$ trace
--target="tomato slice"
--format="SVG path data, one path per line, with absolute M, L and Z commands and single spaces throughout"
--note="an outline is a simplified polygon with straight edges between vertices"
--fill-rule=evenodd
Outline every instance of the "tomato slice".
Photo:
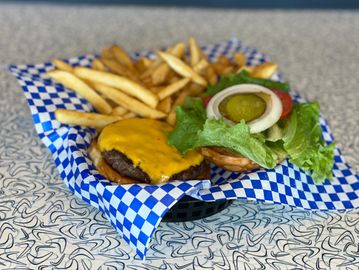
M 209 102 L 213 96 L 204 96 L 206 97 L 202 97 L 202 101 L 205 107 L 207 107 L 207 106 Z
M 272 89 L 272 90 L 280 99 L 282 103 L 283 107 L 282 115 L 281 115 L 280 119 L 284 119 L 285 117 L 289 115 L 289 114 L 292 110 L 293 104 L 291 96 L 288 93 L 281 90 L 276 89 Z

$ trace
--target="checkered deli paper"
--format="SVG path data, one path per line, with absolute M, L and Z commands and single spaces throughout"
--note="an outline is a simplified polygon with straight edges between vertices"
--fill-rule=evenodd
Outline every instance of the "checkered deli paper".
M 74 194 L 85 201 L 103 212 L 114 227 L 137 253 L 139 257 L 144 258 L 151 238 L 165 213 L 179 200 L 186 194 L 203 201 L 212 201 L 224 199 L 241 199 L 280 204 L 307 209 L 322 210 L 345 210 L 359 207 L 359 178 L 344 161 L 339 149 L 335 149 L 335 164 L 333 170 L 334 180 L 315 185 L 312 178 L 297 167 L 285 160 L 275 168 L 270 170 L 259 170 L 245 174 L 234 173 L 212 166 L 211 180 L 176 181 L 160 185 L 135 184 L 127 185 L 119 185 L 112 183 L 100 175 L 89 158 L 87 153 L 91 140 L 97 135 L 93 129 L 63 125 L 56 121 L 54 111 L 58 108 L 83 111 L 93 111 L 93 107 L 85 100 L 72 91 L 53 81 L 47 76 L 46 72 L 55 68 L 51 63 L 34 65 L 12 65 L 8 68 L 16 77 L 24 92 L 32 114 L 36 130 L 41 139 L 51 152 L 63 181 Z M 220 55 L 224 54 L 229 57 L 233 56 L 235 52 L 242 51 L 247 57 L 248 65 L 256 65 L 267 60 L 264 55 L 253 48 L 244 47 L 238 39 L 231 39 L 224 43 L 207 46 L 202 48 L 212 62 Z M 75 66 L 90 66 L 94 56 L 89 55 L 65 60 Z M 323 137 L 329 144 L 333 139 L 327 123 L 324 119 L 320 119 L 323 132 Z M 134 59 L 140 56 L 155 57 L 152 52 L 132 54 Z M 295 100 L 303 102 L 299 95 L 292 94 Z

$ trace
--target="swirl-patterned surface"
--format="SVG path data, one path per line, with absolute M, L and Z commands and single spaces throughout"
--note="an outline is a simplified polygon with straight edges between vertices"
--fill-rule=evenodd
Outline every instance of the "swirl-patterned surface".
M 237 201 L 221 213 L 200 221 L 181 223 L 162 223 L 154 235 L 146 262 L 139 260 L 99 212 L 76 198 L 70 193 L 61 180 L 53 163 L 53 159 L 36 135 L 31 117 L 21 91 L 13 78 L 1 70 L 0 80 L 0 269 L 225 269 L 359 269 L 359 210 L 344 212 L 312 212 L 274 205 L 257 204 Z M 153 11 L 151 16 L 164 16 L 170 26 L 175 26 L 173 17 L 183 21 L 182 28 L 171 35 L 169 31 L 164 31 L 165 36 L 156 40 L 152 36 L 153 46 L 187 36 L 208 15 L 223 28 L 225 23 L 244 24 L 254 17 L 253 24 L 242 28 L 241 38 L 272 52 L 271 58 L 288 64 L 284 70 L 296 87 L 312 99 L 319 99 L 325 114 L 329 119 L 336 139 L 348 162 L 358 171 L 358 120 L 355 116 L 359 96 L 355 87 L 358 81 L 350 79 L 357 69 L 355 58 L 358 48 L 354 35 L 349 33 L 358 27 L 357 14 L 343 13 L 291 13 L 286 15 L 279 13 L 274 18 L 271 12 L 258 14 L 252 12 L 244 13 L 228 12 L 220 24 L 221 13 L 198 11 L 181 14 L 174 11 Z M 55 8 L 1 8 L 1 19 L 6 19 L 2 29 L 12 29 L 12 33 L 1 35 L 0 46 L 14 37 L 24 36 L 29 43 L 21 42 L 0 52 L 2 63 L 19 62 L 30 62 L 34 58 L 45 60 L 51 57 L 45 45 L 53 40 L 39 32 L 29 36 L 29 28 L 37 26 L 45 18 L 50 19 L 48 33 L 65 31 L 68 23 L 76 29 L 62 36 L 52 56 L 67 50 L 68 56 L 80 54 L 86 43 L 101 47 L 97 40 L 114 33 L 111 27 L 104 31 L 104 24 L 116 26 L 115 19 L 118 11 L 124 21 L 134 12 L 140 13 L 142 19 L 146 20 L 145 11 L 132 9 L 99 11 L 86 9 L 88 15 L 77 9 Z M 203 26 L 199 32 L 208 43 L 216 30 L 220 36 L 211 40 L 225 39 L 216 27 Z M 97 34 L 90 41 L 84 33 L 77 36 L 80 21 Z M 276 51 L 273 41 L 269 39 L 275 28 L 284 37 Z M 21 28 L 14 28 L 20 18 L 31 18 L 36 10 L 38 15 Z M 289 46 L 295 43 L 305 52 L 299 58 Z M 234 36 L 240 28 L 227 27 L 227 35 Z M 59 21 L 66 12 L 68 21 L 55 27 L 54 21 Z M 36 44 L 40 50 L 28 50 L 28 44 Z M 310 65 L 305 63 L 316 56 L 320 58 Z M 312 51 L 315 45 L 320 52 L 320 57 Z M 335 40 L 327 47 L 334 31 Z M 154 29 L 161 30 L 160 25 L 154 22 Z M 268 38 L 260 44 L 259 36 Z M 338 88 L 343 89 L 339 96 L 336 92 Z M 331 68 L 321 71 L 323 65 Z M 103 18 L 103 24 L 95 18 Z M 3 61 L 11 56 L 12 61 Z M 270 18 L 271 24 L 264 24 Z M 345 72 L 340 72 L 346 64 Z M 133 37 L 129 42 L 136 43 Z M 339 23 L 330 27 L 332 22 Z M 296 78 L 294 74 L 303 74 Z M 320 29 L 325 24 L 329 27 Z M 77 50 L 69 51 L 75 46 Z M 22 16 L 14 16 L 21 12 Z M 305 37 L 299 40 L 297 36 Z

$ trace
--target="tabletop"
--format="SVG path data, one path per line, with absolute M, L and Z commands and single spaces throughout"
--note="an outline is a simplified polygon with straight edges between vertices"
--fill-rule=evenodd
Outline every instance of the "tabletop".
M 103 7 L 89 6 L 21 5 L 1 4 L 0 9 L 0 156 L 0 269 L 259 269 L 359 269 L 359 209 L 343 212 L 324 212 L 308 211 L 282 206 L 237 201 L 220 213 L 202 220 L 180 223 L 161 223 L 152 240 L 146 261 L 141 261 L 115 231 L 100 212 L 72 195 L 62 182 L 49 152 L 37 137 L 30 114 L 21 90 L 15 80 L 5 69 L 6 64 L 37 63 L 47 61 L 55 57 L 64 58 L 96 52 L 113 43 L 119 43 L 129 51 L 149 50 L 166 46 L 194 35 L 201 44 L 210 44 L 226 40 L 231 37 L 239 38 L 246 45 L 257 48 L 278 64 L 286 79 L 309 100 L 319 100 L 323 114 L 329 122 L 337 144 L 341 149 L 346 160 L 355 170 L 359 171 L 358 105 L 359 99 L 358 83 L 359 55 L 359 13 L 347 11 L 283 11 L 217 10 L 107 6 Z

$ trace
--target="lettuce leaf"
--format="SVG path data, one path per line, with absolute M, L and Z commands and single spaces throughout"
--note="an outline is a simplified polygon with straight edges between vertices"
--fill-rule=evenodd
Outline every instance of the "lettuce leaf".
M 289 161 L 307 172 L 312 172 L 312 177 L 315 182 L 319 182 L 328 179 L 332 178 L 331 170 L 334 164 L 334 144 L 326 145 L 325 141 L 321 138 L 322 130 L 319 124 L 319 116 L 320 108 L 319 103 L 315 102 L 314 103 L 296 104 L 289 118 L 285 122 L 284 134 L 282 139 L 284 143 L 283 145 L 284 149 L 288 154 L 290 158 Z
M 272 168 L 276 165 L 275 158 L 277 157 L 265 143 L 265 137 L 260 134 L 250 134 L 249 130 L 249 126 L 242 122 L 234 126 L 230 126 L 222 120 L 206 119 L 205 110 L 202 103 L 194 102 L 192 98 L 188 100 L 192 100 L 189 107 L 187 101 L 187 107 L 176 107 L 177 122 L 175 130 L 169 134 L 169 144 L 177 148 L 183 154 L 195 148 L 207 146 L 215 146 L 224 147 L 240 154 L 252 160 L 266 168 Z
M 214 85 L 209 85 L 208 89 L 207 87 L 206 95 L 214 95 L 219 92 L 228 87 L 240 84 L 256 84 L 261 85 L 268 88 L 275 89 L 279 89 L 285 91 L 289 91 L 290 89 L 289 85 L 287 83 L 283 83 L 266 79 L 256 78 L 250 77 L 249 71 L 243 70 L 239 73 L 235 74 L 231 74 L 222 75 L 218 83 Z
M 176 129 L 169 134 L 169 144 L 174 146 L 183 154 L 188 151 L 194 148 L 197 137 L 197 133 L 202 129 L 205 122 L 207 118 L 205 109 L 201 100 L 195 100 L 197 99 L 187 97 L 185 101 L 185 105 L 181 108 L 180 106 L 176 107 Z

